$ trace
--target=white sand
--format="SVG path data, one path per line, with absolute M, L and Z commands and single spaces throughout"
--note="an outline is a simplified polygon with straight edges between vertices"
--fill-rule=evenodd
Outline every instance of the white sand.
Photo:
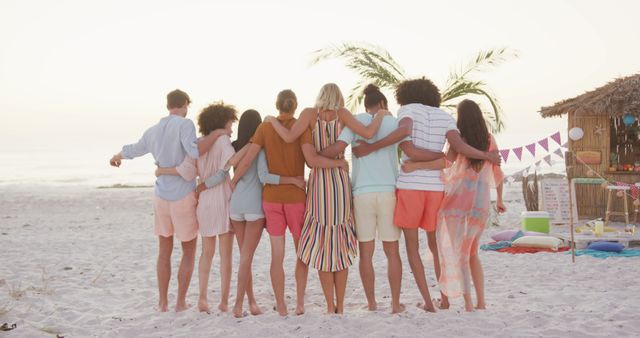
M 364 310 L 365 300 L 356 265 L 351 269 L 346 298 L 346 314 L 342 316 L 324 315 L 324 298 L 315 272 L 310 272 L 305 315 L 281 318 L 271 309 L 274 304 L 269 276 L 269 242 L 265 233 L 254 261 L 255 289 L 260 305 L 267 314 L 237 319 L 226 313 L 201 314 L 192 309 L 183 313 L 158 313 L 153 310 L 157 300 L 155 269 L 156 240 L 152 232 L 152 189 L 111 189 L 2 186 L 0 190 L 0 323 L 17 323 L 18 329 L 0 335 L 8 337 L 53 337 L 57 334 L 73 337 L 109 336 L 114 337 L 220 336 L 373 337 L 458 336 L 633 336 L 640 332 L 639 260 L 631 258 L 601 259 L 578 257 L 575 266 L 567 253 L 548 253 L 516 255 L 481 252 L 486 278 L 487 310 L 470 314 L 462 312 L 462 299 L 454 299 L 451 310 L 429 315 L 413 306 L 420 300 L 401 245 L 404 267 L 402 298 L 408 309 L 405 314 L 388 315 L 389 292 L 386 277 L 386 260 L 379 244 L 375 257 L 378 299 L 382 308 L 374 314 Z M 500 218 L 504 226 L 517 224 L 522 205 L 517 191 L 507 196 L 510 213 Z M 287 272 L 287 297 L 290 308 L 294 306 L 293 245 L 288 241 Z M 210 285 L 212 309 L 216 307 L 219 296 L 218 260 L 216 256 Z M 170 302 L 175 300 L 179 246 L 174 249 L 174 275 L 170 289 Z M 187 300 L 193 305 L 197 298 L 197 272 L 195 272 Z M 435 285 L 432 264 L 424 255 L 430 285 Z M 235 296 L 235 265 L 231 302 Z M 238 252 L 235 247 L 235 264 Z

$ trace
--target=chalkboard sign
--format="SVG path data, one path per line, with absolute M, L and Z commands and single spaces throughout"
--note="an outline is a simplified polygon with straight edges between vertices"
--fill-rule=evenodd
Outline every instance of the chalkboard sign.
M 568 224 L 570 221 L 569 209 L 573 210 L 574 223 L 578 221 L 577 210 L 575 199 L 575 190 L 572 191 L 573 208 L 570 207 L 569 190 L 569 182 L 565 179 L 543 179 L 541 182 L 540 197 L 541 202 L 539 210 L 548 212 L 550 217 L 550 222 L 554 224 Z

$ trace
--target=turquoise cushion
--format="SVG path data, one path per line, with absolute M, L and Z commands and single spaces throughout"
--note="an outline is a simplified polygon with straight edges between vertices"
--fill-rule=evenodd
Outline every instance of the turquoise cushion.
M 594 242 L 590 244 L 586 249 L 593 250 L 612 252 L 620 252 L 624 249 L 624 245 L 620 244 L 621 243 L 611 242 L 602 241 L 598 242 Z

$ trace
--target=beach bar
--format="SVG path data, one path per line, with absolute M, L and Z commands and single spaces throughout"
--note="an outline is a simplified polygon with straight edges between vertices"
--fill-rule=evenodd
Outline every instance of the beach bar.
M 566 159 L 568 177 L 586 184 L 576 184 L 576 203 L 580 219 L 605 217 L 609 190 L 602 184 L 598 182 L 597 178 L 604 178 L 612 185 L 618 183 L 621 187 L 627 185 L 628 190 L 618 190 L 613 192 L 610 208 L 615 211 L 624 211 L 624 199 L 627 199 L 631 219 L 638 210 L 629 195 L 635 195 L 637 190 L 635 184 L 640 182 L 640 127 L 638 121 L 640 114 L 640 73 L 630 76 L 617 79 L 601 87 L 573 98 L 562 101 L 550 106 L 540 108 L 540 114 L 545 118 L 567 115 L 569 141 Z M 623 220 L 624 216 L 618 215 L 613 220 Z M 618 191 L 626 192 L 623 197 L 619 197 Z

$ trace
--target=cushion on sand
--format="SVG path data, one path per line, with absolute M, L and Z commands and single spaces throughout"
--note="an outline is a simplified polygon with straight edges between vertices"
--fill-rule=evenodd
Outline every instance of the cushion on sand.
M 494 233 L 491 236 L 492 240 L 497 242 L 504 241 L 512 241 L 523 236 L 547 236 L 547 234 L 536 232 L 529 232 L 531 231 L 522 232 L 521 230 L 517 230 L 513 229 L 514 230 L 505 230 Z
M 588 245 L 587 249 L 592 250 L 604 251 L 609 252 L 620 252 L 624 249 L 624 245 L 619 243 L 613 242 L 600 241 L 598 242 L 594 242 Z
M 560 239 L 554 237 L 548 236 L 524 236 L 512 242 L 512 246 L 517 247 L 540 248 L 545 248 L 549 249 L 556 250 L 561 246 L 562 242 Z

